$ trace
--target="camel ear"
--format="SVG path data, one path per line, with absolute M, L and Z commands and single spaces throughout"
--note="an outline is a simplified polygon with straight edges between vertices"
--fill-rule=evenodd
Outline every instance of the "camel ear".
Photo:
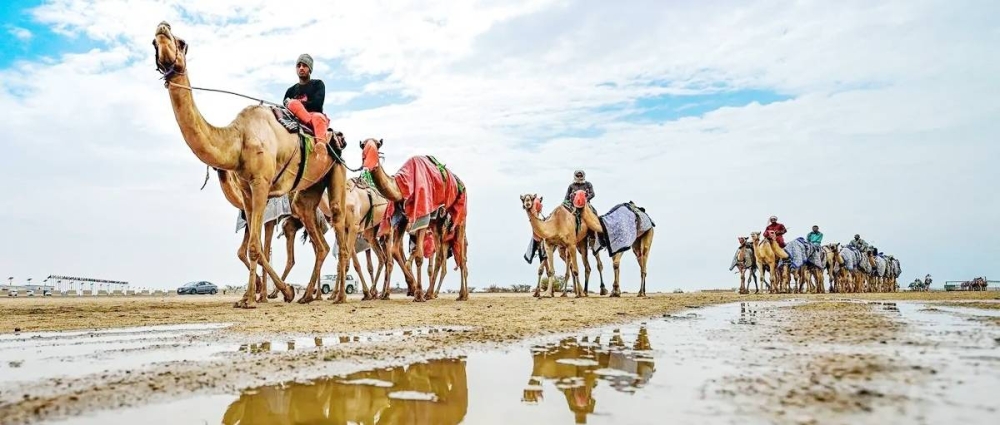
M 176 43 L 178 47 L 183 53 L 185 55 L 187 54 L 188 50 L 188 45 L 184 39 L 177 37 L 176 39 Z
M 365 142 L 364 140 L 359 140 L 359 146 L 362 150 L 364 148 Z
M 382 147 L 383 143 L 383 139 L 380 138 L 377 143 L 377 145 L 380 149 Z

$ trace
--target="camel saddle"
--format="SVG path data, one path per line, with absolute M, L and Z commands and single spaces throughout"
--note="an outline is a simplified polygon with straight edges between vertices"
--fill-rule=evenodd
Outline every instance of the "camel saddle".
M 297 191 L 310 187 L 324 177 L 330 169 L 335 158 L 340 162 L 343 146 L 333 146 L 335 143 L 324 143 L 326 149 L 315 149 L 317 142 L 314 129 L 310 125 L 298 120 L 291 111 L 284 107 L 276 106 L 270 106 L 275 118 L 289 133 L 297 133 L 299 137 L 301 154 L 292 190 Z M 328 128 L 327 132 L 331 142 L 342 136 L 341 132 Z M 278 176 L 285 171 L 289 164 L 285 164 Z

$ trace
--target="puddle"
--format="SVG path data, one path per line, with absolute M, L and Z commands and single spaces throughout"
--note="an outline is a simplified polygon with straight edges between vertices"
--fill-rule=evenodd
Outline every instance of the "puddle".
M 439 332 L 457 332 L 470 329 L 466 327 L 425 327 L 382 332 L 313 336 L 296 336 L 277 338 L 257 338 L 220 334 L 215 331 L 230 325 L 225 323 L 165 325 L 107 329 L 96 331 L 40 332 L 24 332 L 0 335 L 0 391 L 8 390 L 17 385 L 51 379 L 75 378 L 93 374 L 121 371 L 134 371 L 157 364 L 175 361 L 193 362 L 257 354 L 267 352 L 300 351 L 341 344 L 365 344 L 432 334 Z
M 326 423 L 398 424 L 407 423 L 461 424 L 651 424 L 674 423 L 726 424 L 764 424 L 776 421 L 751 412 L 763 399 L 743 404 L 715 390 L 727 377 L 778 374 L 789 366 L 774 361 L 776 353 L 801 353 L 846 352 L 896 356 L 907 363 L 936 370 L 927 382 L 880 381 L 871 388 L 894 388 L 909 395 L 907 399 L 889 409 L 858 415 L 819 416 L 816 423 L 993 423 L 997 415 L 993 394 L 1000 384 L 1000 336 L 994 328 L 948 313 L 922 311 L 923 303 L 883 302 L 873 304 L 876 310 L 908 325 L 907 335 L 920 341 L 909 346 L 900 341 L 844 346 L 829 344 L 794 346 L 773 339 L 775 327 L 789 319 L 775 307 L 793 305 L 800 301 L 740 303 L 701 308 L 625 326 L 600 328 L 569 335 L 533 339 L 501 350 L 467 352 L 462 355 L 319 378 L 310 381 L 246 389 L 235 394 L 211 394 L 126 409 L 93 412 L 54 424 L 142 423 L 147 424 L 201 423 L 232 425 Z M 294 349 L 315 344 L 316 339 L 294 339 Z M 288 349 L 287 342 L 270 341 L 268 351 Z M 263 350 L 262 343 L 249 343 L 244 351 Z M 321 344 L 341 343 L 339 338 Z

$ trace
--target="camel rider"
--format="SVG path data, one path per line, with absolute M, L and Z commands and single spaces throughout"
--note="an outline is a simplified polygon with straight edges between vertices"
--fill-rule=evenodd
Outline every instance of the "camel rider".
M 788 232 L 786 228 L 783 224 L 777 222 L 777 216 L 771 216 L 769 219 L 770 224 L 765 228 L 764 233 L 766 235 L 773 231 L 775 238 L 780 248 L 785 248 L 785 243 L 783 239 L 783 235 Z
M 301 121 L 311 125 L 319 143 L 327 143 L 327 131 L 330 120 L 323 112 L 323 106 L 325 98 L 325 85 L 322 80 L 310 78 L 313 70 L 313 58 L 308 54 L 301 54 L 296 61 L 296 70 L 299 81 L 287 89 L 284 98 L 284 105 Z
M 567 202 L 571 202 L 572 195 L 578 190 L 584 190 L 587 195 L 587 202 L 589 203 L 595 195 L 592 184 L 585 179 L 585 174 L 583 170 L 576 170 L 574 173 L 574 180 L 568 187 L 564 201 Z
M 848 243 L 848 247 L 856 249 L 862 253 L 866 253 L 868 249 L 868 243 L 861 239 L 859 234 L 855 234 L 853 240 Z
M 819 230 L 818 225 L 813 225 L 812 230 L 807 236 L 808 242 L 812 244 L 817 246 L 821 246 L 822 242 L 823 234 Z

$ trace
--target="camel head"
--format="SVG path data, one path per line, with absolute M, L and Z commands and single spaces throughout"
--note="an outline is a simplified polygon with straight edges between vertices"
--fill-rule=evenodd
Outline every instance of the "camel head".
M 542 198 L 536 194 L 525 194 L 520 196 L 522 204 L 522 208 L 529 213 L 537 215 L 541 213 L 542 207 Z
M 370 171 L 377 167 L 379 164 L 379 150 L 383 143 L 383 139 L 368 138 L 358 143 L 362 150 L 363 167 Z
M 751 232 L 751 239 L 755 244 L 759 241 L 761 232 L 754 231 L 756 232 Z
M 155 61 L 157 69 L 167 79 L 174 75 L 184 74 L 186 70 L 186 54 L 188 50 L 188 45 L 184 40 L 172 34 L 170 25 L 166 22 L 161 22 L 157 27 L 152 44 L 155 52 Z
M 578 190 L 574 192 L 572 199 L 573 206 L 578 209 L 581 209 L 585 207 L 587 203 L 587 196 L 585 191 L 581 190 Z

